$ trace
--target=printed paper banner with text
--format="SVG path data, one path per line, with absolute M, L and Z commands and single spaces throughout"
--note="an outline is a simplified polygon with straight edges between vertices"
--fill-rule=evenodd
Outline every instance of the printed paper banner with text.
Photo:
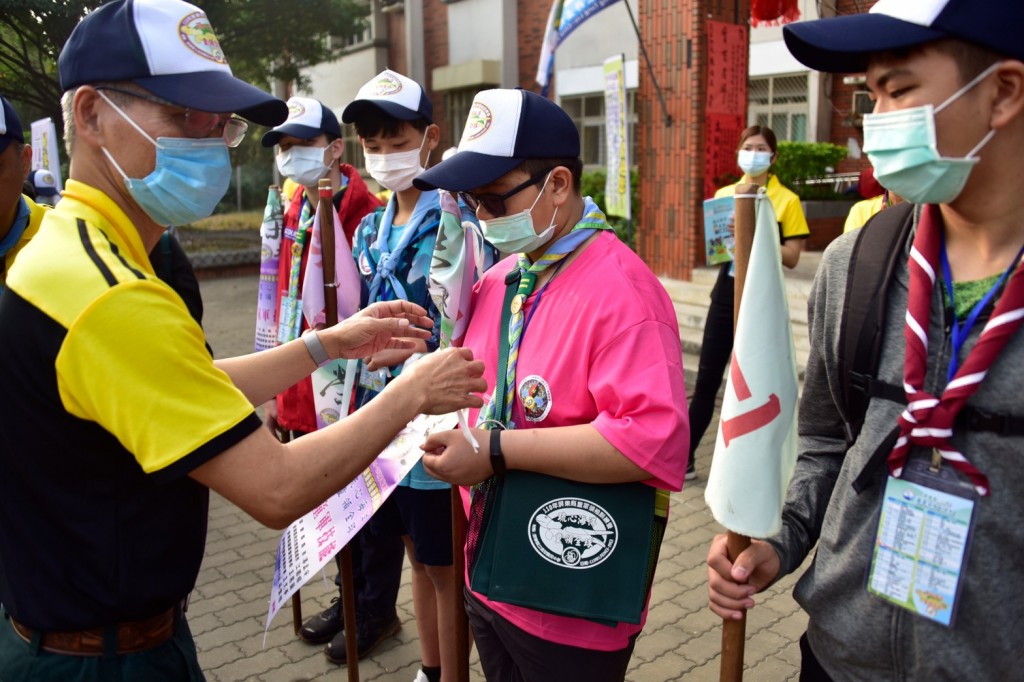
M 436 416 L 421 415 L 407 425 L 364 472 L 347 486 L 288 527 L 279 542 L 265 632 L 276 614 L 309 579 L 327 565 L 365 524 L 422 456 L 420 446 L 430 433 L 453 429 L 457 422 L 455 414 Z
M 265 350 L 277 346 L 278 320 L 277 293 L 279 284 L 278 279 L 279 275 L 278 271 L 282 239 L 283 223 L 282 197 L 278 187 L 270 186 L 263 221 L 260 228 L 261 248 L 256 328 L 254 347 L 255 351 Z
M 628 118 L 625 81 L 625 64 L 624 55 L 619 54 L 604 61 L 607 167 L 605 213 L 631 219 L 630 174 L 630 158 L 628 144 L 627 124 Z

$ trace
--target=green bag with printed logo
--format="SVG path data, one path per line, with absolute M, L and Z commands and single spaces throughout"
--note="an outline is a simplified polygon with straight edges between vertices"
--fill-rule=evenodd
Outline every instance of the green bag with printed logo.
M 492 600 L 560 615 L 584 618 L 613 626 L 616 622 L 639 623 L 650 589 L 667 518 L 668 493 L 642 483 L 604 485 L 581 483 L 527 471 L 511 471 L 496 479 L 482 516 L 482 525 L 470 566 L 470 587 Z

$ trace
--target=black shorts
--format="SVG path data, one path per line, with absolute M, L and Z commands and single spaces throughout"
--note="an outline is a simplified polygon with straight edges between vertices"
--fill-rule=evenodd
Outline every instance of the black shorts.
M 407 486 L 398 486 L 371 519 L 368 525 L 374 533 L 382 535 L 410 535 L 416 560 L 427 566 L 452 566 L 451 493 L 449 489 L 424 490 L 414 489 Z

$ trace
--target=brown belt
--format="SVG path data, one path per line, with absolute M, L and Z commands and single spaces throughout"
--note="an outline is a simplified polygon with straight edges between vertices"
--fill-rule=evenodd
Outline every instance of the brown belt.
M 116 651 L 117 655 L 135 653 L 153 648 L 165 642 L 174 635 L 176 609 L 172 608 L 157 615 L 140 621 L 121 623 L 115 629 L 97 628 L 71 632 L 45 632 L 40 635 L 40 649 L 52 653 L 77 656 L 102 656 L 105 652 L 105 633 L 116 634 Z M 14 631 L 25 641 L 30 643 L 35 635 L 34 631 L 10 617 Z

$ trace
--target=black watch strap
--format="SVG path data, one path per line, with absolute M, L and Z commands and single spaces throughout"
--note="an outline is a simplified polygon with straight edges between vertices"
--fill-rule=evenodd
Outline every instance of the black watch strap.
M 501 450 L 500 441 L 500 437 L 503 429 L 492 429 L 490 432 L 490 459 L 494 475 L 499 476 L 504 476 L 507 470 L 505 458 Z

